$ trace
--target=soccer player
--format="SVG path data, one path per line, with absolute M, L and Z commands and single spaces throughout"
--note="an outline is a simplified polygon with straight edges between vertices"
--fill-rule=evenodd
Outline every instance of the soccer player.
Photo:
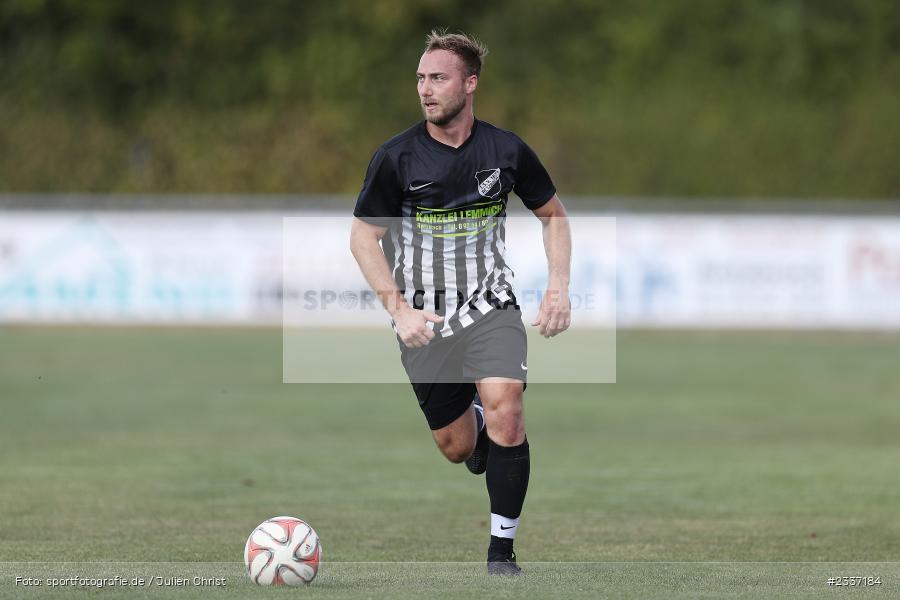
M 519 575 L 513 546 L 530 474 L 530 452 L 524 426 L 523 401 L 527 370 L 526 333 L 512 285 L 513 273 L 504 260 L 506 205 L 512 190 L 541 221 L 549 271 L 548 285 L 533 325 L 549 339 L 570 326 L 569 273 L 571 242 L 567 216 L 551 179 L 534 152 L 516 135 L 474 118 L 473 100 L 487 48 L 466 35 L 432 31 L 415 74 L 424 120 L 383 144 L 371 159 L 354 212 L 350 247 L 362 271 L 390 315 L 399 343 L 401 359 L 439 450 L 453 463 L 464 462 L 473 474 L 485 473 L 491 513 L 491 535 L 487 558 L 489 574 Z

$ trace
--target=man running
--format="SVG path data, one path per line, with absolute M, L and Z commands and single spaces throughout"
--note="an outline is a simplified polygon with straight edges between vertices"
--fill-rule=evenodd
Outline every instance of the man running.
M 431 32 L 416 73 L 424 120 L 383 144 L 372 157 L 354 212 L 350 247 L 362 271 L 390 315 L 399 341 L 401 359 L 439 450 L 453 463 L 465 462 L 472 473 L 485 473 L 491 512 L 491 535 L 487 558 L 489 574 L 519 575 L 513 547 L 530 474 L 530 452 L 524 426 L 523 399 L 527 373 L 526 334 L 513 288 L 513 273 L 504 260 L 506 205 L 512 190 L 541 221 L 549 271 L 548 286 L 533 324 L 545 338 L 555 336 L 570 326 L 569 275 L 571 240 L 566 213 L 550 177 L 534 152 L 516 135 L 474 118 L 473 100 L 487 48 L 466 35 Z

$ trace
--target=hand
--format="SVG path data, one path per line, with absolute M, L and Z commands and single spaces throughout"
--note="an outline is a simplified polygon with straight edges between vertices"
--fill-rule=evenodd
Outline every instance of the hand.
M 548 288 L 543 296 L 538 314 L 531 326 L 539 326 L 539 333 L 546 338 L 552 337 L 569 328 L 571 321 L 571 305 L 567 288 Z
M 394 317 L 394 321 L 398 335 L 403 343 L 410 348 L 417 348 L 426 346 L 435 336 L 431 323 L 442 323 L 444 318 L 430 311 L 413 309 L 407 305 L 400 309 Z

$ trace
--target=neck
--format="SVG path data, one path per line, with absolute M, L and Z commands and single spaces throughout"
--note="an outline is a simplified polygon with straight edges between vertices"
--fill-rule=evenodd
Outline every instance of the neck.
M 446 145 L 456 148 L 460 147 L 471 135 L 474 124 L 474 113 L 469 109 L 463 109 L 455 118 L 445 125 L 439 126 L 430 122 L 426 122 L 427 129 L 432 138 Z

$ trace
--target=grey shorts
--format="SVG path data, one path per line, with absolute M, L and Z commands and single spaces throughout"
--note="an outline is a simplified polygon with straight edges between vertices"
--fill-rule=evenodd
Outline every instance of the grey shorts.
M 527 337 L 520 310 L 511 306 L 503 309 L 493 309 L 482 318 L 463 330 L 447 338 L 436 338 L 423 348 L 408 348 L 400 342 L 401 360 L 416 394 L 420 406 L 432 430 L 439 429 L 453 422 L 469 408 L 476 392 L 475 381 L 487 377 L 505 377 L 527 382 Z

